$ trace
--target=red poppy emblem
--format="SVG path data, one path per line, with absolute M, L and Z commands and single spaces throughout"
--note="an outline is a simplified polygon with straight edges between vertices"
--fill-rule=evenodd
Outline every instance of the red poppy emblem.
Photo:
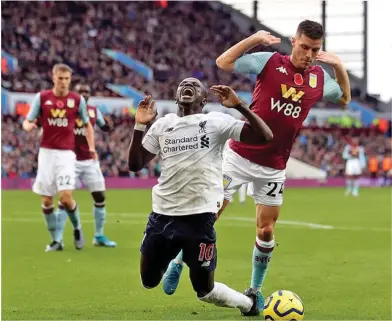
M 303 78 L 301 74 L 297 73 L 294 76 L 294 83 L 297 85 L 302 85 L 303 83 Z
M 59 100 L 56 102 L 56 106 L 59 108 L 63 108 L 64 106 L 64 105 L 63 101 Z

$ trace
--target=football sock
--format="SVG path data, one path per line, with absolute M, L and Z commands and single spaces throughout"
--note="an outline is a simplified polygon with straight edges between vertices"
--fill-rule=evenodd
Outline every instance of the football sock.
M 57 219 L 56 238 L 55 240 L 60 243 L 63 238 L 63 235 L 65 227 L 67 215 L 67 213 L 65 210 L 64 206 L 59 201 L 58 205 L 57 214 Z
M 42 210 L 43 214 L 46 224 L 48 230 L 51 236 L 52 240 L 56 240 L 56 215 L 54 212 L 54 206 L 52 205 L 47 207 L 43 205 L 42 206 Z
M 94 211 L 95 225 L 95 236 L 103 236 L 104 232 L 104 227 L 106 216 L 106 212 L 105 203 L 103 202 L 101 203 L 95 203 L 94 206 L 93 213 Z
M 354 194 L 358 194 L 359 190 L 359 181 L 360 180 L 356 179 L 354 180 L 353 181 L 353 186 L 352 190 Z
M 81 227 L 80 216 L 79 209 L 75 201 L 74 204 L 73 210 L 69 211 L 67 211 L 68 216 L 75 230 L 76 229 L 80 229 Z
M 236 291 L 221 283 L 215 282 L 213 290 L 204 297 L 199 297 L 200 300 L 206 302 L 214 304 L 218 306 L 223 307 L 239 308 L 243 312 L 249 312 L 253 305 L 252 300 L 248 297 Z
M 179 264 L 183 264 L 183 251 L 181 250 L 178 254 L 176 258 L 174 260 L 175 263 Z
M 352 183 L 351 179 L 346 179 L 346 189 L 347 193 L 350 193 L 352 189 Z
M 251 283 L 251 288 L 256 289 L 254 290 L 260 291 L 261 288 L 264 281 L 270 260 L 275 243 L 273 240 L 266 242 L 261 240 L 256 237 L 256 240 L 253 253 L 252 262 L 253 260 L 253 265 Z

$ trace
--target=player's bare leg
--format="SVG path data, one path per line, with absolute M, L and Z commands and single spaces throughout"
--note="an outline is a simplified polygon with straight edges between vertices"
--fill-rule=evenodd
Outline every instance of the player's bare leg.
M 61 239 L 58 234 L 57 229 L 57 216 L 55 212 L 54 214 L 54 210 L 53 197 L 49 196 L 42 196 L 42 210 L 46 223 L 47 228 L 51 236 L 52 241 L 50 245 L 47 245 L 46 249 L 45 250 L 46 252 L 55 251 L 61 251 L 63 248 L 61 243 Z
M 183 251 L 181 250 L 176 257 L 176 258 L 171 261 L 164 275 L 163 280 L 163 289 L 166 294 L 170 295 L 174 294 L 178 286 L 183 268 L 184 263 L 183 260 Z M 230 202 L 228 199 L 224 199 L 222 206 L 219 211 L 216 215 L 216 219 L 218 219 L 225 209 Z
M 151 256 L 145 255 L 142 252 L 140 262 L 140 275 L 142 284 L 146 289 L 150 289 L 154 288 L 158 286 L 164 274 L 165 268 L 168 266 L 162 263 L 164 262 L 155 263 Z
M 264 304 L 264 300 L 261 294 L 261 288 L 263 284 L 275 244 L 274 239 L 274 227 L 280 211 L 280 206 L 271 206 L 260 204 L 256 204 L 256 240 L 253 252 L 252 261 L 253 262 L 251 284 L 251 288 L 257 291 L 258 295 L 258 305 L 260 309 Z
M 84 247 L 84 236 L 82 230 L 80 216 L 79 209 L 77 205 L 72 196 L 72 190 L 64 190 L 60 192 L 60 202 L 66 211 L 74 229 L 73 236 L 74 234 L 74 240 L 75 248 L 79 250 Z
M 96 191 L 91 193 L 94 200 L 94 206 L 93 211 L 95 222 L 95 233 L 93 243 L 95 246 L 112 247 L 116 247 L 117 243 L 108 239 L 104 234 L 104 226 L 106 219 L 105 196 L 104 191 Z

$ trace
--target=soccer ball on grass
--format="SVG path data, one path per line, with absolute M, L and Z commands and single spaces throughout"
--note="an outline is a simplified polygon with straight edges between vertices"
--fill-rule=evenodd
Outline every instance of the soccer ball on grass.
M 265 320 L 303 320 L 304 316 L 304 307 L 302 302 L 298 295 L 290 291 L 286 290 L 281 290 L 275 292 L 266 298 L 264 308 L 264 316 Z

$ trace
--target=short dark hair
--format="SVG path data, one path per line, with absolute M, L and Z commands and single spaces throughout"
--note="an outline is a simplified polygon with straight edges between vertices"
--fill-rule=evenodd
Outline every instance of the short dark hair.
M 316 40 L 320 39 L 324 37 L 324 33 L 323 26 L 319 23 L 315 21 L 307 20 L 303 20 L 298 26 L 297 30 L 297 34 L 300 36 L 303 34 L 308 37 L 314 40 Z

